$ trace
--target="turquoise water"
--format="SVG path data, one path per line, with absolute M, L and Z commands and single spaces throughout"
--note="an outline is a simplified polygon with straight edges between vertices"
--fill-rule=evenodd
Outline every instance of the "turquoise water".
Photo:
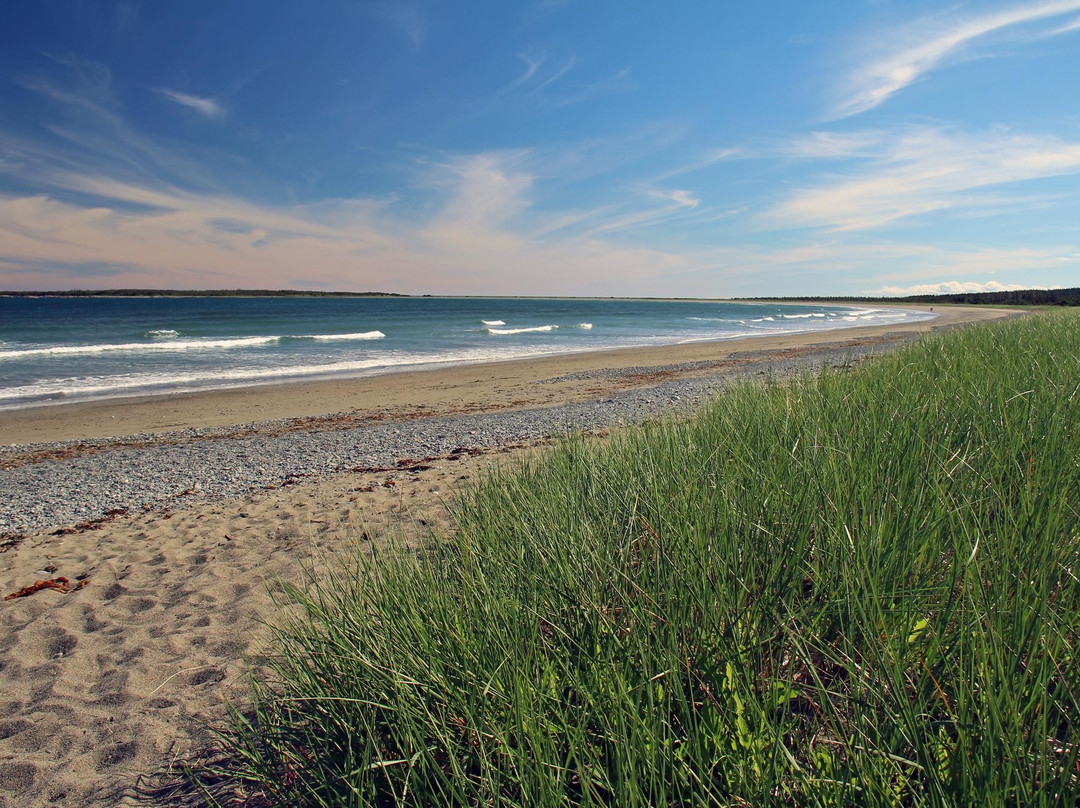
M 856 326 L 908 322 L 932 316 L 917 312 L 865 308 L 640 300 L 396 298 L 0 298 L 0 410 L 78 400 L 239 386 L 316 377 L 359 376 L 422 367 L 480 362 L 579 351 L 824 330 Z

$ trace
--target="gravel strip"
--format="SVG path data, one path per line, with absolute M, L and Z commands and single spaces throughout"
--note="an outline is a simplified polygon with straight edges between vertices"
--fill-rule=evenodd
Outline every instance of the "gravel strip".
M 552 384 L 561 382 L 606 379 L 613 380 L 650 375 L 678 373 L 713 368 L 721 364 L 719 361 L 705 360 L 703 361 L 689 362 L 657 366 L 642 366 L 591 370 L 572 373 L 539 381 L 540 384 Z
M 828 349 L 797 357 L 775 358 L 704 377 L 666 381 L 653 387 L 618 393 L 607 399 L 537 409 L 423 419 L 331 431 L 295 431 L 273 436 L 257 435 L 113 449 L 104 444 L 96 454 L 24 465 L 0 472 L 0 538 L 40 532 L 104 519 L 121 512 L 181 507 L 208 499 L 233 498 L 255 490 L 285 484 L 299 477 L 330 475 L 354 470 L 393 468 L 403 459 L 416 460 L 537 441 L 575 431 L 589 431 L 642 422 L 666 414 L 684 412 L 703 402 L 733 378 L 766 374 L 778 377 L 853 361 L 897 347 L 879 344 Z M 17 449 L 63 449 L 77 441 Z M 636 371 L 679 370 L 678 366 L 660 366 Z M 607 378 L 611 371 L 599 370 L 592 377 Z M 212 432 L 190 430 L 204 436 Z

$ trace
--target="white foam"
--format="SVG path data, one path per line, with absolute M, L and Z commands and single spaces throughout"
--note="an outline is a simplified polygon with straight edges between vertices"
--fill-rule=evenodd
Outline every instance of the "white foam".
M 498 320 L 481 320 L 482 324 L 486 326 L 497 326 L 506 325 L 505 321 L 500 319 Z
M 247 367 L 174 373 L 140 373 L 45 380 L 31 384 L 0 389 L 0 409 L 14 409 L 45 404 L 104 397 L 121 397 L 154 393 L 169 393 L 203 389 L 221 389 L 319 376 L 334 377 L 365 375 L 365 371 L 384 371 L 451 364 L 469 364 L 544 355 L 546 350 L 517 348 L 510 351 L 500 350 L 469 349 L 428 355 L 408 353 L 392 353 L 368 359 L 315 364 L 252 368 Z
M 98 354 L 112 352 L 171 352 L 195 350 L 232 349 L 277 343 L 280 339 L 277 335 L 267 337 L 249 337 L 225 339 L 210 339 L 154 342 L 150 343 L 128 343 L 62 346 L 4 351 L 0 351 L 0 360 L 9 360 L 30 357 Z
M 241 337 L 224 339 L 166 338 L 134 344 L 67 346 L 36 348 L 0 344 L 0 360 L 54 354 L 98 354 L 110 351 L 132 351 L 128 373 L 95 373 L 91 359 L 79 364 L 83 376 L 45 379 L 0 389 L 0 410 L 41 406 L 83 399 L 165 394 L 190 390 L 231 388 L 325 376 L 357 376 L 448 364 L 462 364 L 590 350 L 582 345 L 593 340 L 559 340 L 554 337 L 516 340 L 484 340 L 475 332 L 476 346 L 428 354 L 394 350 L 385 343 L 361 348 L 343 343 L 324 346 L 312 358 L 259 350 L 247 354 L 225 353 L 225 349 L 299 340 L 364 338 L 379 339 L 370 332 L 300 336 Z M 919 312 L 851 307 L 836 312 L 826 310 L 825 319 L 803 319 L 769 316 L 737 326 L 689 327 L 680 334 L 642 334 L 621 338 L 606 328 L 599 347 L 670 344 L 681 337 L 688 342 L 736 338 L 751 333 L 757 335 L 849 328 L 900 321 L 931 319 L 936 315 Z M 139 351 L 157 355 L 161 366 L 161 352 L 220 349 L 221 355 L 206 355 L 218 367 L 138 367 Z M 491 335 L 505 335 L 552 332 L 558 327 L 553 324 L 522 328 L 486 328 Z M 727 318 L 704 317 L 694 319 L 723 321 Z
M 179 336 L 179 331 L 172 329 L 156 329 L 145 332 L 144 336 L 155 339 L 168 338 L 174 338 Z
M 130 390 L 165 387 L 180 388 L 187 386 L 238 383 L 326 374 L 343 373 L 368 369 L 394 363 L 376 359 L 358 361 L 271 368 L 231 368 L 226 370 L 184 373 L 141 373 L 126 375 L 58 379 L 17 387 L 0 389 L 0 401 L 53 396 L 89 396 L 122 393 Z
M 694 343 L 718 341 L 736 339 L 747 336 L 743 333 L 720 332 L 714 334 L 698 337 L 687 338 L 679 340 L 676 344 L 690 344 Z
M 377 330 L 372 331 L 343 334 L 309 335 L 307 338 L 319 341 L 345 341 L 366 340 L 381 339 L 385 337 L 384 333 Z
M 579 323 L 577 327 L 584 330 L 588 330 L 593 328 L 593 323 Z
M 542 332 L 549 332 L 559 327 L 556 325 L 544 325 L 544 326 L 510 329 L 500 329 L 489 327 L 487 329 L 488 333 L 494 335 L 512 335 L 525 333 Z

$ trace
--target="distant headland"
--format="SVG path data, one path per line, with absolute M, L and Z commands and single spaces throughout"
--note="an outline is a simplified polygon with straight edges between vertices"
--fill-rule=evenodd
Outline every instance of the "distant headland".
M 342 292 L 299 290 L 218 289 L 203 290 L 149 289 L 108 289 L 96 290 L 75 289 L 63 291 L 0 291 L 0 297 L 61 297 L 65 298 L 110 297 L 140 298 L 145 297 L 336 297 L 359 298 L 385 298 L 410 297 L 410 295 L 385 292 Z
M 740 298 L 757 302 L 780 300 L 818 303 L 855 301 L 861 303 L 899 304 L 907 303 L 926 304 L 1004 305 L 1075 306 L 1080 305 L 1080 287 L 1055 289 L 1035 289 L 963 293 L 930 294 L 882 297 L 848 296 L 813 296 Z
M 842 295 L 816 296 L 778 296 L 726 298 L 734 301 L 753 302 L 787 301 L 792 302 L 821 303 L 902 304 L 906 303 L 923 304 L 1080 306 L 1080 287 L 1056 289 L 1035 289 L 983 292 L 932 294 L 881 297 Z M 236 289 L 181 290 L 175 289 L 75 289 L 62 291 L 0 291 L 0 297 L 33 298 L 136 298 L 159 297 L 251 297 L 284 298 L 392 298 L 432 297 L 426 294 L 418 296 L 398 293 L 374 291 L 354 292 L 284 289 L 278 290 Z

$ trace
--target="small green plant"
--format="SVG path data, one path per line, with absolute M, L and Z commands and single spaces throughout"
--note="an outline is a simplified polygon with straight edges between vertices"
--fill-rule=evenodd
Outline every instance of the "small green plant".
M 839 806 L 1076 805 L 1080 799 L 1080 538 L 1080 317 L 1063 311 L 936 335 L 863 367 L 789 381 L 736 385 L 690 420 L 653 423 L 603 441 L 575 438 L 515 471 L 495 474 L 459 502 L 456 533 L 425 554 L 387 550 L 289 591 L 292 617 L 279 628 L 272 676 L 256 681 L 254 710 L 221 736 L 230 764 L 194 773 L 223 802 L 258 799 L 266 804 L 317 806 Z

